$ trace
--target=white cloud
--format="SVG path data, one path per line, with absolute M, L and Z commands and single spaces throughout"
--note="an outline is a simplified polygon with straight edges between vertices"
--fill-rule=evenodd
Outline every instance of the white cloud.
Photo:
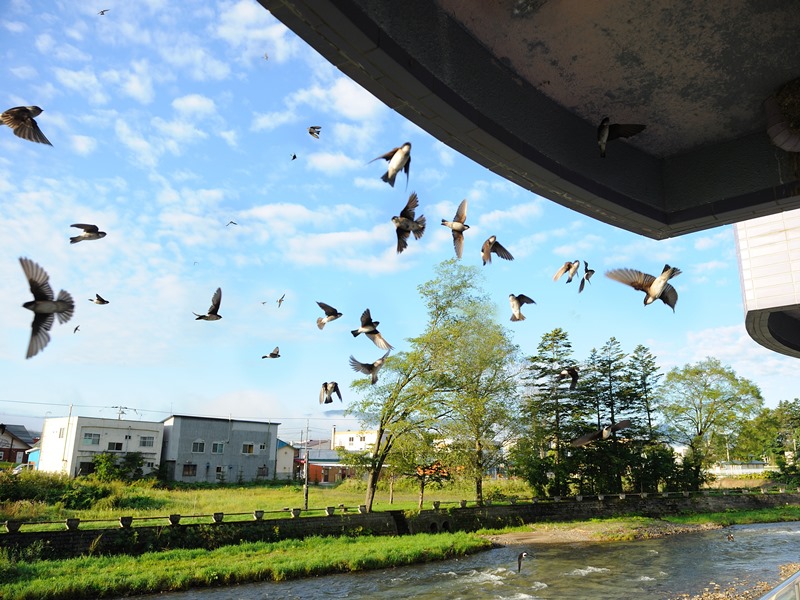
M 308 156 L 308 168 L 319 171 L 329 175 L 333 175 L 362 167 L 361 162 L 347 156 L 342 153 L 329 153 L 324 152 L 320 153 L 314 153 Z
M 120 119 L 115 123 L 115 132 L 119 141 L 134 153 L 137 162 L 142 166 L 151 168 L 155 167 L 161 152 L 137 132 L 134 131 L 124 120 Z
M 24 23 L 16 21 L 3 21 L 2 24 L 4 28 L 13 33 L 20 33 L 26 31 L 28 27 Z
M 442 166 L 449 167 L 453 166 L 455 162 L 456 152 L 443 143 L 437 140 L 433 145 L 433 149 L 437 154 L 439 160 Z
M 198 118 L 206 117 L 216 113 L 216 106 L 213 100 L 205 96 L 198 94 L 190 94 L 185 96 L 180 97 L 173 100 L 172 105 L 176 112 L 183 116 Z
M 218 59 L 202 46 L 202 40 L 196 36 L 184 33 L 176 35 L 164 31 L 158 33 L 156 43 L 160 54 L 167 63 L 197 81 L 222 80 L 227 78 L 230 74 L 230 67 L 224 62 Z
M 72 91 L 80 94 L 87 99 L 92 104 L 104 104 L 108 102 L 109 98 L 97 77 L 89 67 L 79 71 L 60 68 L 55 68 L 55 74 L 57 79 L 63 86 Z
M 95 150 L 97 143 L 96 139 L 91 137 L 80 135 L 73 135 L 71 138 L 73 148 L 79 155 L 86 155 L 90 154 Z
M 296 121 L 297 117 L 294 111 L 290 109 L 285 111 L 279 111 L 267 113 L 254 113 L 254 119 L 251 128 L 254 131 L 260 131 L 264 130 L 269 131 L 288 123 Z
M 731 245 L 733 234 L 733 230 L 731 225 L 709 235 L 705 235 L 695 240 L 694 245 L 694 249 L 701 251 L 711 249 L 719 246 L 720 244 Z
M 278 22 L 269 12 L 256 3 L 249 0 L 240 0 L 236 2 L 226 2 L 220 5 L 218 23 L 215 32 L 218 37 L 224 40 L 231 46 L 241 50 L 247 60 L 261 58 L 266 51 L 272 61 L 282 63 L 297 54 L 302 45 L 297 38 L 283 24 Z
M 217 134 L 231 147 L 237 147 L 237 132 L 234 130 L 228 130 L 226 131 L 221 131 Z
M 543 214 L 543 208 L 542 201 L 537 198 L 530 202 L 525 203 L 512 206 L 505 210 L 494 210 L 490 212 L 482 214 L 479 219 L 479 224 L 483 227 L 498 227 L 507 222 L 518 223 L 540 218 Z
M 363 189 L 372 190 L 383 190 L 386 188 L 387 184 L 378 177 L 371 178 L 357 177 L 354 180 L 354 185 L 359 188 Z
M 126 72 L 123 76 L 122 91 L 127 95 L 133 98 L 143 104 L 148 104 L 154 100 L 154 93 L 152 81 L 150 74 L 151 68 L 146 60 L 132 61 L 132 71 Z
M 68 60 L 88 62 L 92 57 L 69 44 L 58 44 L 50 34 L 45 33 L 37 36 L 34 42 L 36 47 L 41 53 L 46 54 L 60 60 Z
M 31 79 L 35 78 L 38 74 L 35 68 L 28 66 L 22 66 L 18 67 L 13 67 L 8 70 L 16 77 L 22 79 Z

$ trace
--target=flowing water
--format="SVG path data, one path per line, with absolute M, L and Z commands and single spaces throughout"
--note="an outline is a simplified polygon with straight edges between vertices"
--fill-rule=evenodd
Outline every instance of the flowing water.
M 697 594 L 717 583 L 724 587 L 738 580 L 778 582 L 778 565 L 800 561 L 800 522 L 737 526 L 729 528 L 633 542 L 559 544 L 555 545 L 515 546 L 494 549 L 461 559 L 364 573 L 334 575 L 280 583 L 263 583 L 159 595 L 170 600 L 252 600 L 264 598 L 286 600 L 352 599 L 389 600 L 416 598 L 429 600 L 540 599 L 573 599 L 602 598 L 606 600 L 654 599 L 669 598 L 683 592 Z M 531 556 L 523 561 L 521 572 L 517 573 L 517 555 L 524 550 Z M 734 534 L 734 541 L 727 541 L 727 533 Z

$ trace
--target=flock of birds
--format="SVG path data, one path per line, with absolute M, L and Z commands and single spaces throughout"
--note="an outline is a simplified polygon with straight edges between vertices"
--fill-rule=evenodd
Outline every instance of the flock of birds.
M 31 358 L 45 348 L 50 340 L 49 332 L 56 316 L 61 324 L 68 322 L 74 314 L 75 305 L 71 295 L 62 289 L 55 298 L 45 269 L 28 258 L 19 259 L 35 300 L 22 304 L 35 314 L 26 358 Z M 681 273 L 679 269 L 666 265 L 659 276 L 653 276 L 634 269 L 616 269 L 605 272 L 607 277 L 645 293 L 644 305 L 661 300 L 674 310 L 678 294 L 668 281 Z M 39 127 L 35 119 L 43 112 L 39 106 L 18 106 L 4 111 L 0 116 L 3 124 L 11 128 L 14 134 L 21 139 L 52 146 Z M 359 328 L 350 331 L 355 338 L 362 333 L 379 348 L 388 352 L 372 363 L 363 363 L 350 356 L 350 365 L 353 370 L 369 376 L 373 385 L 377 382 L 379 372 L 393 347 L 382 337 L 368 307 L 362 314 Z M 421 239 L 426 229 L 425 215 L 415 216 L 420 203 L 416 192 L 412 192 L 400 214 L 391 218 L 396 230 L 398 255 L 408 248 L 408 238 Z M 411 142 L 406 142 L 369 161 L 386 160 L 387 168 L 381 179 L 393 188 L 399 172 L 405 174 L 407 188 L 411 161 Z M 645 125 L 629 124 L 613 124 L 605 117 L 598 128 L 597 139 L 601 157 L 605 157 L 607 143 L 615 139 L 635 135 L 644 129 Z M 462 259 L 465 233 L 471 227 L 466 223 L 468 203 L 465 198 L 459 205 L 452 220 L 441 219 L 441 225 L 451 229 L 456 258 Z M 514 261 L 514 256 L 492 235 L 480 246 L 483 265 L 491 264 L 493 254 L 503 260 Z M 70 243 L 102 239 L 107 235 L 94 224 L 77 223 L 70 226 L 83 230 L 80 234 L 70 238 Z M 524 294 L 509 294 L 512 322 L 526 320 L 521 311 L 524 304 L 536 304 L 532 298 Z M 219 314 L 222 297 L 222 288 L 217 288 L 212 297 L 211 305 L 205 314 L 194 313 L 196 320 L 217 321 L 223 317 Z M 582 261 L 577 260 L 564 262 L 553 277 L 554 282 L 567 275 L 566 283 L 570 283 L 577 275 Z M 321 404 L 332 403 L 334 394 L 342 400 L 338 382 L 322 383 L 319 398 Z M 317 302 L 325 316 L 317 319 L 319 329 L 342 316 L 342 312 L 323 302 Z M 594 273 L 587 261 L 583 261 L 584 271 L 581 277 L 578 292 L 582 292 Z M 578 376 L 577 367 L 567 367 L 559 376 L 571 378 L 570 390 L 576 388 Z M 320 138 L 322 126 L 312 125 L 306 130 L 315 140 Z M 261 358 L 280 359 L 279 346 Z M 109 304 L 100 295 L 89 300 L 97 304 Z M 586 442 L 605 438 L 605 429 L 601 431 Z M 226 226 L 237 225 L 236 221 L 229 221 Z M 286 294 L 278 300 L 279 308 Z M 291 161 L 298 157 L 292 152 Z M 621 428 L 621 423 L 610 427 Z

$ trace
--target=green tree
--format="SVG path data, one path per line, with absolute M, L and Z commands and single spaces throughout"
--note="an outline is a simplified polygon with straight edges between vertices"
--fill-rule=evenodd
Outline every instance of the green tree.
M 694 489 L 698 489 L 703 477 L 702 470 L 716 459 L 711 442 L 712 436 L 738 432 L 747 420 L 755 416 L 764 403 L 759 388 L 749 380 L 738 377 L 732 369 L 713 357 L 708 356 L 705 360 L 673 369 L 667 374 L 663 388 L 660 409 L 668 426 L 669 435 L 673 440 L 688 446 L 689 452 L 684 462 L 688 459 L 692 467 Z
M 655 439 L 655 417 L 657 410 L 657 386 L 662 377 L 655 358 L 647 347 L 638 344 L 628 359 L 625 369 L 631 396 L 630 401 L 630 408 L 641 413 L 645 424 L 647 438 L 651 440 Z

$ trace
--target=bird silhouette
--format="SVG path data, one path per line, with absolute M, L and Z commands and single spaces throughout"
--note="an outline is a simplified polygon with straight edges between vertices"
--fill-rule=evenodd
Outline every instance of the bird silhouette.
M 319 329 L 322 330 L 326 324 L 343 316 L 341 312 L 329 305 L 325 303 L 317 301 L 319 307 L 323 310 L 326 316 L 324 317 L 318 317 L 316 322 Z
M 53 146 L 42 132 L 34 118 L 44 111 L 38 106 L 19 106 L 7 110 L 0 114 L 0 119 L 4 125 L 10 127 L 15 135 L 20 138 L 30 141 Z
M 312 126 L 308 128 L 308 132 L 310 135 L 316 139 L 319 139 L 320 132 L 321 130 L 321 126 Z
M 104 305 L 109 303 L 109 301 L 108 301 L 103 298 L 98 294 L 95 295 L 97 296 L 93 299 L 89 299 L 89 301 L 99 305 Z
M 73 244 L 86 240 L 95 240 L 104 238 L 107 235 L 106 232 L 100 231 L 96 225 L 90 224 L 72 224 L 71 227 L 83 229 L 83 233 L 79 234 L 78 236 L 70 237 L 70 243 Z
M 381 335 L 377 328 L 380 322 L 378 321 L 373 321 L 371 317 L 370 309 L 366 309 L 362 314 L 361 319 L 361 326 L 355 330 L 351 330 L 352 337 L 356 337 L 363 332 L 378 347 L 385 350 L 391 350 L 393 348 Z
M 452 230 L 452 234 L 454 247 L 457 258 L 462 258 L 464 238 L 463 234 L 470 226 L 465 224 L 467 212 L 467 201 L 465 198 L 459 205 L 455 215 L 453 221 L 441 220 L 441 225 L 448 227 Z
M 371 384 L 375 384 L 378 379 L 378 372 L 384 364 L 391 351 L 387 351 L 383 356 L 372 363 L 362 363 L 358 361 L 351 355 L 349 361 L 350 365 L 354 371 L 363 373 L 371 376 Z
M 626 419 L 613 424 L 606 426 L 599 430 L 588 433 L 575 439 L 570 442 L 571 446 L 576 447 L 584 446 L 596 440 L 605 440 L 611 437 L 612 433 L 624 428 L 630 427 L 632 421 Z
M 213 321 L 221 319 L 222 316 L 218 314 L 221 302 L 221 288 L 217 288 L 212 297 L 212 303 L 206 315 L 200 315 L 196 313 L 192 313 L 196 316 L 196 320 L 202 320 Z
M 581 279 L 579 287 L 579 294 L 583 291 L 586 283 L 590 283 L 590 278 L 594 275 L 595 271 L 591 269 L 589 269 L 587 261 L 584 261 L 584 273 Z
M 423 236 L 426 225 L 426 220 L 424 214 L 415 220 L 415 211 L 419 204 L 416 192 L 412 192 L 405 206 L 398 216 L 393 216 L 392 221 L 396 228 L 397 244 L 397 254 L 401 253 L 407 248 L 409 235 L 413 233 L 415 239 L 419 239 Z
M 606 277 L 627 285 L 636 290 L 645 292 L 644 306 L 648 305 L 659 299 L 675 311 L 675 306 L 678 299 L 678 294 L 668 280 L 680 274 L 681 270 L 666 264 L 658 278 L 634 269 L 615 269 L 606 272 Z
M 385 182 L 389 183 L 391 187 L 394 187 L 396 176 L 402 169 L 407 177 L 406 187 L 408 184 L 410 165 L 410 158 L 411 142 L 405 142 L 402 146 L 394 148 L 386 153 L 377 157 L 370 161 L 370 163 L 380 159 L 388 160 L 387 172 L 380 178 Z
M 340 401 L 342 401 L 342 396 L 337 382 L 332 381 L 330 382 L 323 382 L 320 392 L 319 399 L 319 404 L 325 404 L 332 403 L 334 393 L 338 396 Z
M 285 293 L 276 301 L 277 303 L 279 309 L 284 301 L 286 295 Z
M 506 260 L 513 261 L 514 259 L 510 252 L 496 240 L 496 236 L 492 235 L 484 243 L 481 249 L 481 253 L 484 267 L 487 263 L 491 264 L 491 254 L 494 253 L 499 257 Z
M 270 353 L 266 355 L 262 356 L 262 359 L 268 358 L 273 359 L 280 358 L 279 346 L 276 346 L 274 350 Z
M 521 308 L 523 304 L 536 304 L 535 301 L 526 295 L 522 294 L 516 295 L 510 293 L 509 299 L 512 315 L 510 319 L 513 322 L 525 320 L 525 316 L 521 312 Z
M 597 140 L 600 150 L 600 156 L 605 158 L 606 154 L 606 146 L 607 142 L 623 137 L 627 138 L 637 134 L 644 130 L 646 126 L 642 124 L 611 124 L 608 116 L 602 119 L 597 131 Z
M 579 376 L 579 371 L 578 367 L 570 366 L 562 370 L 559 374 L 559 380 L 570 377 L 570 390 L 574 390 L 576 389 Z
M 49 331 L 56 315 L 60 324 L 68 322 L 73 316 L 75 305 L 72 297 L 69 293 L 62 289 L 59 293 L 58 297 L 54 299 L 54 295 L 49 283 L 49 276 L 41 266 L 27 258 L 20 258 L 19 260 L 30 287 L 34 300 L 26 302 L 22 305 L 33 312 L 34 316 L 31 327 L 31 336 L 25 358 L 30 358 L 34 356 L 46 347 L 50 340 Z

